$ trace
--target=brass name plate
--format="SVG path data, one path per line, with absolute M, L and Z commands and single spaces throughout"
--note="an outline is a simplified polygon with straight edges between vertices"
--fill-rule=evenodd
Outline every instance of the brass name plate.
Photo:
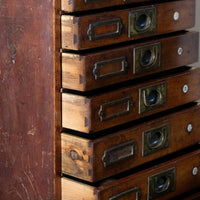
M 157 84 L 142 88 L 139 91 L 139 114 L 144 113 L 164 106 L 166 102 L 166 83 L 164 82 Z
M 113 18 L 111 19 L 105 20 L 94 22 L 96 23 L 89 24 L 89 27 L 87 33 L 88 36 L 90 41 L 92 41 L 104 39 L 112 37 L 120 36 L 122 31 L 123 25 L 120 18 Z M 95 29 L 97 28 L 101 28 L 102 26 L 107 27 L 108 30 L 110 25 L 112 27 L 114 24 L 116 28 L 116 30 L 114 31 L 109 31 L 105 33 L 97 34 L 95 34 Z
M 135 150 L 135 142 L 133 140 L 117 145 L 105 150 L 102 159 L 104 167 L 106 167 L 114 164 L 120 161 L 128 159 L 134 156 Z
M 152 8 L 147 8 L 136 10 L 130 11 L 129 16 L 129 26 L 128 35 L 129 37 L 133 37 L 138 35 L 150 33 L 154 33 L 156 30 L 156 8 L 154 7 L 150 7 Z
M 170 169 L 155 175 L 149 177 L 148 180 L 148 199 L 151 200 L 152 200 L 169 193 L 173 191 L 174 191 L 175 187 L 175 168 L 172 168 Z
M 166 124 L 159 127 L 153 128 L 155 129 L 148 130 L 143 132 L 143 150 L 142 152 L 143 156 L 146 156 L 150 154 L 154 153 L 158 151 L 166 148 L 169 147 L 170 128 L 169 124 Z
M 131 98 L 132 97 L 124 97 L 126 98 L 119 99 L 104 103 L 105 104 L 100 105 L 100 108 L 98 114 L 101 121 L 105 121 L 108 120 L 121 116 L 129 114 L 131 111 L 133 106 L 133 102 Z
M 115 76 L 119 75 L 124 74 L 127 72 L 128 64 L 125 57 L 118 57 L 120 58 L 115 58 L 107 60 L 96 62 L 94 66 L 93 73 L 95 80 L 99 80 L 104 79 Z M 109 66 L 112 69 L 110 70 L 109 71 Z M 104 69 L 105 67 L 105 71 Z M 113 67 L 114 66 L 116 67 Z

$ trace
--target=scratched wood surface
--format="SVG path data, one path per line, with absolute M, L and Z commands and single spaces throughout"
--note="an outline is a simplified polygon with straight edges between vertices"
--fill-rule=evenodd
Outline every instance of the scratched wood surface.
M 60 191 L 59 166 L 59 158 L 54 155 L 59 152 L 59 134 L 57 134 L 60 120 L 59 107 L 59 95 L 56 93 L 59 81 L 59 69 L 54 68 L 58 63 L 58 47 L 56 46 L 55 39 L 59 42 L 59 35 L 55 22 L 59 25 L 59 17 L 56 17 L 58 9 L 54 9 L 55 6 L 59 8 L 59 1 L 39 0 L 0 0 L 0 25 L 1 29 L 0 36 L 0 130 L 0 200 L 60 200 Z
M 191 190 L 198 189 L 200 185 L 200 173 L 195 174 L 197 175 L 192 175 L 192 172 L 195 167 L 199 168 L 200 156 L 200 151 L 199 150 L 189 153 L 177 158 L 165 162 L 134 174 L 124 177 L 120 179 L 112 179 L 97 187 L 92 187 L 83 183 L 66 178 L 62 178 L 62 200 L 80 200 L 80 193 L 82 198 L 82 199 L 93 200 L 101 200 L 114 199 L 121 199 L 125 200 L 136 199 L 136 192 L 130 192 L 131 189 L 136 188 L 140 189 L 141 193 L 141 200 L 151 199 L 148 197 L 148 181 L 149 177 L 165 172 L 171 169 L 175 169 L 175 177 L 174 182 L 172 178 L 171 183 L 175 183 L 175 190 L 168 193 L 169 194 L 164 194 L 156 198 L 156 200 L 169 200 L 173 198 L 176 199 L 175 197 Z M 113 198 L 119 196 L 117 195 L 121 195 L 121 198 Z M 70 188 L 70 190 L 67 189 Z

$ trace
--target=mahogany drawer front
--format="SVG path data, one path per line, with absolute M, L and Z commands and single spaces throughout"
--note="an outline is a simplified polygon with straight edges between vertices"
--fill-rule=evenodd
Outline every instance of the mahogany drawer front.
M 66 93 L 62 93 L 62 124 L 63 128 L 68 128 L 87 133 L 98 131 L 118 125 L 160 112 L 187 103 L 200 99 L 200 93 L 199 89 L 200 83 L 200 68 L 191 68 L 189 71 L 187 67 L 183 72 L 178 72 L 152 80 L 140 84 L 132 85 L 108 92 L 108 91 L 100 94 L 86 97 L 74 94 Z
M 82 91 L 86 91 L 132 79 L 173 68 L 190 64 L 196 62 L 198 59 L 198 48 L 199 34 L 196 32 L 188 32 L 184 33 L 178 34 L 172 36 L 159 39 L 152 40 L 148 42 L 143 42 L 137 43 L 127 46 L 109 50 L 101 51 L 84 55 L 85 54 L 62 53 L 62 87 L 65 88 Z
M 73 12 L 89 10 L 102 8 L 114 6 L 123 5 L 131 3 L 139 3 L 144 2 L 148 2 L 151 0 L 72 0 L 70 1 L 66 0 L 62 0 L 61 3 L 61 9 L 64 11 L 69 12 Z
M 62 27 L 62 48 L 66 49 L 79 50 L 92 48 L 132 40 L 152 36 L 154 35 L 168 33 L 193 27 L 195 20 L 195 0 L 180 0 L 178 1 L 168 2 L 147 6 L 140 7 L 136 7 L 129 9 L 113 11 L 109 12 L 83 16 L 72 16 L 62 15 L 61 21 Z
M 111 200 L 120 199 L 127 200 L 131 199 L 136 200 L 151 200 L 155 199 L 164 200 L 170 199 L 183 193 L 187 192 L 200 186 L 200 170 L 199 166 L 200 160 L 200 150 L 198 150 L 166 162 L 156 166 L 140 172 L 111 182 L 97 187 L 93 186 L 89 186 L 83 183 L 78 182 L 66 178 L 62 178 L 62 200 L 77 200 L 81 199 L 100 200 Z
M 90 140 L 64 133 L 62 133 L 62 172 L 69 175 L 88 181 L 92 182 L 100 180 L 129 169 L 174 152 L 198 143 L 200 140 L 200 126 L 199 122 L 200 116 L 200 105 L 199 105 L 159 118 L 152 121 L 147 121 L 141 124 L 128 129 L 111 134 L 95 140 Z

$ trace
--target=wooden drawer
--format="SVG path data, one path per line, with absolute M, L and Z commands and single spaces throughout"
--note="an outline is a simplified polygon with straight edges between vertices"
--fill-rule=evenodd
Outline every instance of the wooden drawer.
M 200 160 L 200 150 L 198 150 L 172 160 L 142 171 L 123 178 L 122 179 L 114 180 L 109 183 L 105 183 L 104 185 L 96 186 L 91 186 L 66 178 L 62 178 L 62 200 L 78 200 L 82 199 L 97 200 L 116 200 L 120 199 L 127 200 L 133 199 L 134 200 L 154 200 L 152 199 L 166 200 L 196 188 L 200 187 L 200 170 L 199 166 Z
M 77 50 L 86 49 L 132 40 L 151 36 L 159 34 L 168 33 L 193 27 L 195 20 L 195 0 L 178 0 L 180 1 L 167 2 L 148 6 L 136 7 L 128 9 L 100 13 L 96 14 L 75 16 L 63 15 L 61 20 L 62 28 L 62 48 L 67 49 Z
M 73 12 L 89 10 L 103 8 L 112 6 L 125 5 L 131 3 L 135 3 L 148 2 L 151 0 L 69 0 L 71 1 L 66 0 L 62 0 L 61 3 L 61 9 L 64 11 L 69 12 Z
M 200 98 L 200 93 L 199 89 L 200 83 L 200 68 L 188 68 L 187 66 L 186 69 L 180 72 L 169 74 L 165 76 L 145 82 L 122 87 L 117 90 L 107 91 L 104 90 L 102 93 L 91 96 L 83 96 L 75 94 L 65 93 L 62 94 L 62 124 L 63 128 L 68 128 L 87 133 L 98 131 L 128 122 L 132 121 L 136 119 L 166 110 L 196 100 Z
M 93 140 L 86 139 L 68 134 L 62 132 L 62 169 L 63 173 L 92 182 L 100 180 L 150 161 L 195 144 L 200 141 L 200 126 L 199 122 L 200 116 L 200 105 L 192 107 L 149 121 L 145 121 L 141 124 L 127 129 L 116 132 L 113 134 L 109 135 Z
M 130 45 L 108 50 L 98 51 L 94 53 L 77 54 L 73 53 L 62 53 L 62 87 L 64 88 L 82 91 L 86 91 L 128 80 L 144 76 L 150 74 L 181 66 L 187 65 L 196 62 L 198 59 L 198 46 L 199 36 L 197 32 L 183 32 L 183 33 L 152 40 L 145 42 L 135 43 Z

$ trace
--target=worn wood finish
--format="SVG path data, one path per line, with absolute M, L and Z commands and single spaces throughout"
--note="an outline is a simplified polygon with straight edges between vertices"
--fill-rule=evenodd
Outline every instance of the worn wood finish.
M 2 0 L 0 3 L 0 25 L 1 29 L 0 36 L 0 44 L 1 48 L 0 57 L 0 110 L 1 114 L 0 121 L 0 200 L 61 200 L 60 159 L 60 137 L 59 133 L 60 125 L 60 96 L 59 92 L 60 82 L 60 61 L 59 50 L 60 32 L 59 28 L 60 20 L 59 14 L 60 4 L 58 0 L 50 1 L 31 0 L 27 1 L 17 0 Z
M 80 199 L 78 194 L 81 193 L 83 199 L 88 199 L 88 196 L 92 197 L 91 199 L 99 200 L 103 200 L 108 199 L 116 195 L 120 194 L 136 187 L 139 187 L 141 194 L 141 200 L 146 200 L 148 196 L 148 178 L 151 176 L 173 168 L 175 168 L 175 190 L 167 194 L 161 195 L 163 196 L 155 199 L 166 200 L 196 188 L 200 187 L 200 173 L 197 173 L 197 175 L 192 175 L 192 172 L 195 166 L 199 169 L 200 157 L 200 150 L 185 155 L 170 161 L 155 166 L 151 168 L 123 178 L 122 179 L 114 180 L 101 186 L 92 188 L 91 187 L 75 181 L 66 178 L 62 178 L 62 200 L 78 200 Z M 123 196 L 123 200 L 136 199 L 135 193 L 130 193 Z M 73 187 L 73 190 L 67 190 L 68 187 L 71 188 Z M 85 190 L 80 190 L 84 187 Z M 87 189 L 86 191 L 85 186 Z
M 90 15 L 80 16 L 73 16 L 63 15 L 61 20 L 62 26 L 62 48 L 66 49 L 70 49 L 77 50 L 86 49 L 108 45 L 117 43 L 127 41 L 143 38 L 159 34 L 168 33 L 193 27 L 195 22 L 195 0 L 183 0 L 179 1 L 167 2 L 160 4 L 155 4 L 156 12 L 156 29 L 154 33 L 141 34 L 136 36 L 130 37 L 128 35 L 129 24 L 128 26 L 129 12 L 134 11 L 141 9 L 148 8 L 152 8 L 152 6 L 147 6 L 115 11 Z M 108 37 L 103 39 L 99 39 L 92 41 L 89 39 L 88 32 L 89 25 L 101 22 L 106 20 L 110 20 L 112 19 L 119 19 L 123 27 L 120 34 L 112 37 Z M 116 32 L 117 28 L 115 23 L 111 23 L 111 24 L 95 26 L 94 31 L 93 29 L 95 35 L 100 35 L 112 32 Z M 179 12 L 179 18 L 176 20 L 174 20 L 174 16 L 175 12 Z
M 164 37 L 160 39 L 156 39 L 146 42 L 135 43 L 131 45 L 113 49 L 107 50 L 98 51 L 93 53 L 85 54 L 66 53 L 62 53 L 62 87 L 75 90 L 85 91 L 109 85 L 123 81 L 132 79 L 158 72 L 173 68 L 190 64 L 196 62 L 198 59 L 198 40 L 199 40 L 197 32 L 188 32 L 174 35 L 169 37 Z M 147 45 L 158 44 L 156 43 L 160 43 L 161 47 L 160 60 L 160 67 L 153 69 L 150 67 L 139 73 L 134 73 L 135 58 L 133 54 L 135 48 L 145 47 Z M 105 76 L 102 78 L 96 78 L 94 71 L 98 63 L 109 61 L 124 57 L 127 63 L 127 68 L 124 70 L 125 72 L 112 75 L 107 75 L 122 71 L 123 65 L 122 61 L 113 62 L 105 64 L 97 69 L 100 74 Z M 183 51 L 181 55 L 178 54 L 178 49 L 181 47 Z
M 199 122 L 200 116 L 200 105 L 199 105 L 175 113 L 158 118 L 152 121 L 145 121 L 141 124 L 103 137 L 95 140 L 89 140 L 64 133 L 62 133 L 62 169 L 63 173 L 92 182 L 100 180 L 147 162 L 195 144 L 200 141 L 200 134 L 199 136 L 200 126 Z M 143 157 L 144 137 L 143 132 L 161 127 L 164 125 L 169 125 L 169 146 L 151 154 L 144 156 Z M 104 166 L 102 159 L 104 157 L 104 153 L 111 148 L 113 148 L 130 141 L 134 141 L 136 150 L 132 157 L 114 163 L 109 166 Z M 188 132 L 187 127 L 190 123 L 193 128 L 191 132 Z M 120 156 L 118 148 L 113 156 Z M 125 148 L 121 148 L 121 154 L 123 154 L 125 150 Z
M 134 85 L 130 85 L 117 90 L 113 90 L 109 92 L 105 92 L 100 94 L 86 97 L 78 95 L 67 93 L 62 93 L 62 124 L 63 128 L 68 128 L 77 130 L 83 132 L 88 133 L 105 129 L 146 116 L 178 106 L 187 103 L 194 101 L 200 98 L 199 86 L 200 86 L 200 68 L 192 68 L 191 70 L 187 70 L 180 73 L 171 74 L 170 76 L 166 76 L 158 78 L 155 80 L 151 80 L 144 83 Z M 142 88 L 157 85 L 157 84 L 166 83 L 166 103 L 159 108 L 150 110 L 150 111 L 142 113 L 143 112 L 139 113 L 139 90 Z M 183 93 L 183 86 L 187 84 L 189 89 L 187 93 Z M 101 120 L 102 113 L 105 119 Z M 116 105 L 112 104 L 117 101 Z M 108 117 L 113 116 L 112 119 Z
M 62 0 L 61 3 L 62 7 L 61 7 L 63 11 L 69 12 L 73 12 L 89 10 L 102 8 L 121 5 L 126 5 L 132 3 L 139 3 L 144 2 L 148 2 L 151 0 L 130 0 L 126 1 L 122 0 L 97 0 L 99 1 L 91 0 L 73 0 L 69 1 L 65 0 Z

